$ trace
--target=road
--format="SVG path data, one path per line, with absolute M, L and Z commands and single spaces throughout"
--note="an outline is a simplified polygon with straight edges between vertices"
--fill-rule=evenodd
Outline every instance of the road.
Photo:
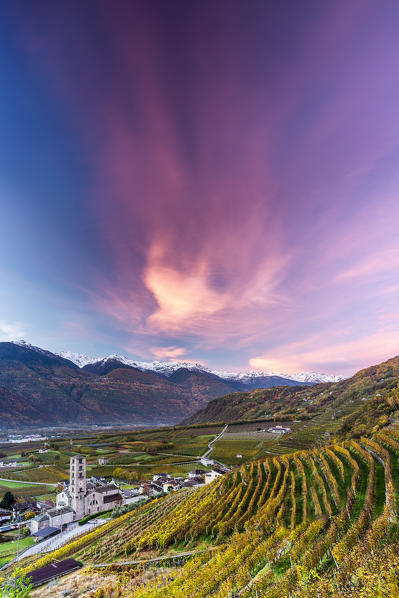
M 57 549 L 76 537 L 86 533 L 101 525 L 105 524 L 108 520 L 102 519 L 98 520 L 93 520 L 81 526 L 77 525 L 49 539 L 37 543 L 30 547 L 18 556 L 17 561 L 23 558 L 37 554 L 49 552 Z
M 214 447 L 213 444 L 217 441 L 223 436 L 226 431 L 228 427 L 228 424 L 225 425 L 225 426 L 218 436 L 211 441 L 208 445 L 208 449 L 200 458 L 200 459 L 205 458 L 207 458 L 209 454 L 213 451 Z

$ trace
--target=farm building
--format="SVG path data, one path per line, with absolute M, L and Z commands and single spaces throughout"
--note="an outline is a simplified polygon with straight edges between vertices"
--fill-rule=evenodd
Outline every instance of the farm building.
M 280 425 L 276 425 L 276 426 L 268 428 L 268 432 L 271 433 L 278 434 L 282 434 L 291 432 L 291 428 L 282 426 Z

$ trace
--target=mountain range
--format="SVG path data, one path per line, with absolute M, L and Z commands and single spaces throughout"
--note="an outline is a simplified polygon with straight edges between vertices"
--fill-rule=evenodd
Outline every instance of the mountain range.
M 98 357 L 94 358 L 84 354 L 76 353 L 69 351 L 63 351 L 58 354 L 64 358 L 70 360 L 81 368 L 84 368 L 89 365 L 105 363 L 108 361 L 117 362 L 122 364 L 131 366 L 144 371 L 153 371 L 168 377 L 172 375 L 176 370 L 183 368 L 192 371 L 198 371 L 212 374 L 229 382 L 237 382 L 249 388 L 258 388 L 266 384 L 266 387 L 273 385 L 266 382 L 274 381 L 283 384 L 289 385 L 289 381 L 296 383 L 307 384 L 313 384 L 323 382 L 338 382 L 345 378 L 341 376 L 312 372 L 301 372 L 293 375 L 264 371 L 253 370 L 245 371 L 234 371 L 216 370 L 210 369 L 199 363 L 183 361 L 139 361 L 131 359 L 121 355 L 110 355 L 106 357 Z
M 152 425 L 177 423 L 205 407 L 210 399 L 245 390 L 278 386 L 296 386 L 304 382 L 290 378 L 263 372 L 229 373 L 212 371 L 198 364 L 175 362 L 138 362 L 116 355 L 95 359 L 67 352 L 57 354 L 21 341 L 0 343 L 0 428 L 36 426 L 107 424 L 123 424 Z M 316 381 L 315 374 L 304 383 L 311 385 Z

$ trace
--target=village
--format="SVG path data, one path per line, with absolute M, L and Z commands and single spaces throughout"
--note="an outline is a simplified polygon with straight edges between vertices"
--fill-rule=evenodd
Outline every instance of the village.
M 55 502 L 49 499 L 38 501 L 31 499 L 24 502 L 17 502 L 9 509 L 0 509 L 0 530 L 17 529 L 24 537 L 31 535 L 37 544 L 73 529 L 80 523 L 91 520 L 98 524 L 104 523 L 112 516 L 112 512 L 122 507 L 125 512 L 154 498 L 183 489 L 205 485 L 227 472 L 228 468 L 207 458 L 200 459 L 209 470 L 198 468 L 188 472 L 187 477 L 174 477 L 167 473 L 160 472 L 153 475 L 151 480 L 145 480 L 134 488 L 124 488 L 120 481 L 96 476 L 87 477 L 87 469 L 86 456 L 77 453 L 70 458 L 69 480 L 60 483 Z M 95 517 L 101 517 L 100 521 L 95 521 Z M 34 552 L 40 552 L 39 546 Z

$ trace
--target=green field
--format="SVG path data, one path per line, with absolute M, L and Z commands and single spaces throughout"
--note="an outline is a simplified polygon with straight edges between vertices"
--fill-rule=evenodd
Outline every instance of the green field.
M 15 556 L 17 552 L 18 542 L 17 540 L 14 540 L 6 542 L 0 543 L 0 567 L 12 560 Z M 21 538 L 19 542 L 19 550 L 20 552 L 30 546 L 34 543 L 34 539 L 31 537 Z
M 10 491 L 16 497 L 38 497 L 51 492 L 48 492 L 54 489 L 48 485 L 36 484 L 26 484 L 18 482 L 10 481 L 6 481 L 0 480 L 0 496 L 2 496 L 5 492 Z

